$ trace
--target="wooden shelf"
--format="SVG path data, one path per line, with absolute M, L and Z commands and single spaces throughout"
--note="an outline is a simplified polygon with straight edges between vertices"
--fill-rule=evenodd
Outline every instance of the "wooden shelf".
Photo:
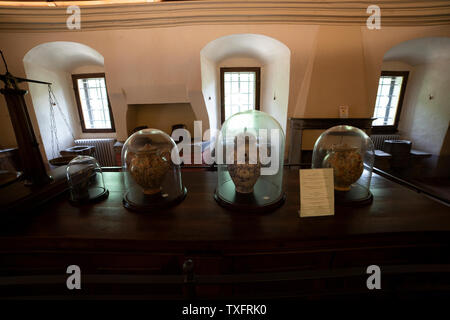
M 299 203 L 298 170 L 286 169 L 284 177 L 284 187 L 287 195 L 285 205 L 270 213 L 262 214 L 229 211 L 217 205 L 214 199 L 217 172 L 191 170 L 182 173 L 184 183 L 188 190 L 187 198 L 179 205 L 158 213 L 140 213 L 127 211 L 121 204 L 125 189 L 119 172 L 104 172 L 105 183 L 110 192 L 109 198 L 100 203 L 78 207 L 71 206 L 64 195 L 25 215 L 9 215 L 7 223 L 0 224 L 0 279 L 6 280 L 9 276 L 58 275 L 65 281 L 65 268 L 72 264 L 80 265 L 90 286 L 89 294 L 111 294 L 98 279 L 110 276 L 105 282 L 120 291 L 122 295 L 149 294 L 150 289 L 153 297 L 185 297 L 183 289 L 187 284 L 194 286 L 194 295 L 205 298 L 265 295 L 269 297 L 281 294 L 325 296 L 336 289 L 337 295 L 365 289 L 365 278 L 359 281 L 368 265 L 375 264 L 397 270 L 384 280 L 384 293 L 400 292 L 408 281 L 427 291 L 439 285 L 450 293 L 450 272 L 450 256 L 442 253 L 450 251 L 450 221 L 449 208 L 424 196 L 375 174 L 372 181 L 373 204 L 364 207 L 352 208 L 336 206 L 336 215 L 316 218 L 298 218 Z M 67 295 L 64 285 L 43 287 L 30 284 L 16 289 L 16 295 L 27 294 L 45 295 L 51 292 L 57 296 Z M 194 264 L 193 272 L 201 283 L 187 282 L 183 274 L 183 264 L 190 258 Z M 418 276 L 410 274 L 414 268 L 429 270 Z M 0 295 L 7 295 L 11 288 L 0 285 Z M 143 276 L 140 287 L 131 275 Z

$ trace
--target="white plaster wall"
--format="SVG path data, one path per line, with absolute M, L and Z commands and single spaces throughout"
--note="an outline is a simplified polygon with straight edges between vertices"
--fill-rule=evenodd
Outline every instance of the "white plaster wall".
M 289 89 L 289 76 L 290 60 L 288 55 L 284 56 L 267 65 L 265 69 L 265 76 L 268 80 L 263 92 L 264 106 L 262 110 L 273 116 L 280 124 L 285 134 L 286 133 L 288 109 Z
M 216 69 L 216 64 L 209 59 L 204 56 L 201 56 L 201 67 L 202 89 L 202 96 L 205 103 L 206 108 L 208 115 L 209 124 L 211 129 L 219 129 L 221 121 L 220 112 L 220 84 Z
M 203 121 L 203 129 L 210 128 L 210 120 L 205 108 L 210 108 L 214 102 L 209 103 L 202 92 L 200 60 L 200 51 L 208 42 L 226 35 L 241 33 L 256 33 L 266 35 L 285 43 L 290 43 L 300 56 L 298 60 L 292 63 L 298 78 L 302 78 L 307 61 L 301 55 L 308 50 L 318 26 L 286 26 L 275 27 L 271 25 L 214 25 L 212 26 L 192 26 L 135 30 L 118 30 L 81 32 L 47 33 L 0 33 L 0 39 L 9 62 L 10 70 L 15 74 L 21 76 L 25 75 L 22 59 L 29 50 L 43 43 L 62 40 L 81 43 L 104 55 L 106 77 L 109 95 L 116 124 L 117 138 L 122 141 L 128 136 L 126 124 L 126 111 L 129 103 L 156 103 L 187 102 L 191 103 L 196 119 Z M 37 126 L 31 99 L 27 98 L 32 119 Z M 9 138 L 0 138 L 0 145 L 11 139 L 12 131 L 5 133 Z M 9 119 L 5 116 L 1 119 L 10 126 Z M 297 94 L 298 90 L 294 88 L 290 92 Z M 293 81 L 297 86 L 301 82 Z M 3 108 L 4 101 L 0 100 Z
M 402 111 L 399 128 L 402 135 L 413 142 L 413 148 L 439 155 L 449 126 L 450 118 L 450 60 L 442 60 L 431 64 L 417 65 L 412 72 L 408 81 L 408 86 Z M 433 95 L 433 99 L 429 99 L 429 94 Z
M 55 154 L 53 154 L 52 147 L 52 135 L 50 119 L 50 110 L 48 90 L 47 85 L 29 83 L 29 91 L 33 104 L 42 141 L 41 145 L 44 149 L 46 158 L 51 159 L 55 157 L 59 157 L 59 151 L 73 145 L 73 141 L 72 132 L 74 135 L 78 134 L 75 116 L 75 108 L 73 98 L 70 75 L 64 71 L 49 70 L 36 64 L 29 64 L 27 67 L 27 76 L 32 79 L 39 79 L 39 80 L 52 83 L 52 89 L 55 95 L 57 101 L 70 127 L 69 129 L 63 120 L 63 116 L 56 107 L 54 108 L 56 123 L 56 130 L 59 147 L 54 144 Z
M 383 70 L 391 70 L 410 71 L 399 124 L 399 132 L 405 138 L 412 141 L 413 148 L 439 155 L 446 152 L 444 144 L 450 121 L 450 72 L 450 37 L 421 37 L 402 42 L 393 47 L 384 55 Z M 431 94 L 433 98 L 429 99 Z
M 411 72 L 414 68 L 414 67 L 407 63 L 400 61 L 383 61 L 382 66 L 382 71 L 409 71 Z
M 211 107 L 208 98 L 202 91 L 200 51 L 212 40 L 231 34 L 247 33 L 262 34 L 273 38 L 285 44 L 291 50 L 289 84 L 288 117 L 337 116 L 337 105 L 353 100 L 350 116 L 372 117 L 379 75 L 384 54 L 395 45 L 410 39 L 433 36 L 450 36 L 450 26 L 390 27 L 384 27 L 380 30 L 369 30 L 364 26 L 330 26 L 287 24 L 220 24 L 209 25 L 178 26 L 180 27 L 93 31 L 77 31 L 34 33 L 0 33 L 0 43 L 8 61 L 10 71 L 17 76 L 26 76 L 22 59 L 28 51 L 40 44 L 53 41 L 72 41 L 87 45 L 103 56 L 109 94 L 115 119 L 118 140 L 127 138 L 126 117 L 127 101 L 144 101 L 150 103 L 164 99 L 161 103 L 180 99 L 191 103 L 196 118 L 209 125 L 210 120 L 205 109 Z M 14 137 L 4 100 L 0 97 L 0 145 L 14 145 Z M 357 86 L 342 86 L 342 90 L 335 90 L 335 84 L 357 69 Z M 37 120 L 29 94 L 26 98 L 33 124 L 37 127 Z M 338 64 L 340 72 L 332 72 L 325 66 Z M 159 95 L 153 88 L 160 88 L 166 93 Z M 22 84 L 22 88 L 28 88 L 28 84 Z
M 349 117 L 365 117 L 374 108 L 369 103 L 366 90 L 364 58 L 361 32 L 359 28 L 351 27 L 342 27 L 338 28 L 330 26 L 325 26 L 320 28 L 318 36 L 314 62 L 306 109 L 307 116 L 320 118 L 329 117 L 338 117 L 339 113 L 338 108 L 341 105 L 349 105 Z

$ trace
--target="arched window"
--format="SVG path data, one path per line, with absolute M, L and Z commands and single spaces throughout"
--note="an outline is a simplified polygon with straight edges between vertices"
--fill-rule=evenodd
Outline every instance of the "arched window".
M 72 75 L 74 89 L 82 130 L 84 132 L 115 132 L 113 115 L 109 101 L 104 73 L 97 73 L 93 74 L 76 74 Z
M 377 119 L 373 121 L 373 132 L 396 132 L 398 125 L 409 73 L 408 71 L 382 71 L 379 81 L 376 103 L 373 116 Z
M 287 113 L 289 96 L 290 64 L 290 50 L 285 44 L 273 38 L 258 34 L 231 34 L 211 41 L 200 51 L 201 67 L 202 91 L 211 129 L 220 128 L 222 123 L 234 113 L 251 109 L 263 111 L 274 117 L 280 124 L 283 130 L 286 130 Z
M 221 93 L 221 121 L 222 123 L 234 114 L 240 112 L 251 110 L 260 110 L 260 67 L 224 67 L 220 69 Z

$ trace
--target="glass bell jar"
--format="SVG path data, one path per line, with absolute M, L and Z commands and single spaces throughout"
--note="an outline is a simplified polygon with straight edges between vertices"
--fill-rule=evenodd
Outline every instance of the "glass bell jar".
M 123 200 L 124 207 L 133 211 L 146 212 L 155 211 L 170 207 L 181 202 L 185 198 L 187 191 L 182 183 L 178 150 L 177 146 L 172 138 L 161 130 L 148 128 L 138 131 L 133 134 L 128 138 L 123 146 L 122 153 L 122 161 L 124 180 L 126 191 Z
M 109 192 L 105 186 L 102 170 L 96 159 L 90 156 L 77 156 L 68 163 L 66 170 L 66 174 L 70 192 L 70 202 L 74 204 L 79 204 L 98 201 L 102 200 L 108 197 Z
M 365 132 L 358 128 L 346 125 L 340 125 L 331 128 L 322 133 L 315 143 L 312 160 L 312 168 L 333 168 L 335 199 L 336 203 L 347 204 L 368 204 L 372 202 L 373 196 L 370 190 L 370 185 L 374 161 L 374 148 L 372 140 Z
M 232 210 L 244 212 L 261 212 L 274 210 L 283 204 L 285 199 L 285 194 L 282 187 L 283 179 L 284 147 L 285 137 L 280 124 L 271 116 L 266 113 L 255 110 L 251 110 L 235 114 L 225 121 L 216 142 L 216 162 L 218 166 L 218 180 L 214 199 L 222 206 Z

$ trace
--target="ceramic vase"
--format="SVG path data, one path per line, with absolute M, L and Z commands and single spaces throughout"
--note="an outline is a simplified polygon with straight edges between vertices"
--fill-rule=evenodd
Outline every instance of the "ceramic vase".
M 345 145 L 333 147 L 323 161 L 324 167 L 329 167 L 333 168 L 334 174 L 334 188 L 339 191 L 346 191 L 350 190 L 352 184 L 356 182 L 360 177 L 363 171 L 363 160 L 361 155 L 356 148 L 351 148 Z
M 249 139 L 245 139 L 245 144 L 242 146 L 237 146 L 237 139 L 235 139 L 235 148 L 234 159 L 233 163 L 227 165 L 229 173 L 233 182 L 235 186 L 236 192 L 246 194 L 252 193 L 255 185 L 260 175 L 261 170 L 261 166 L 258 155 L 259 150 L 255 144 L 254 148 L 250 148 L 250 144 Z M 249 152 L 252 150 L 256 150 L 256 163 L 250 163 L 250 156 Z M 244 152 L 245 163 L 238 163 L 238 156 L 239 152 Z
M 144 194 L 149 195 L 153 195 L 158 194 L 161 190 L 161 185 L 164 177 L 170 168 L 170 159 L 167 152 L 162 152 L 149 144 L 147 144 L 135 153 L 130 163 L 129 172 L 138 185 L 140 185 L 143 189 Z

